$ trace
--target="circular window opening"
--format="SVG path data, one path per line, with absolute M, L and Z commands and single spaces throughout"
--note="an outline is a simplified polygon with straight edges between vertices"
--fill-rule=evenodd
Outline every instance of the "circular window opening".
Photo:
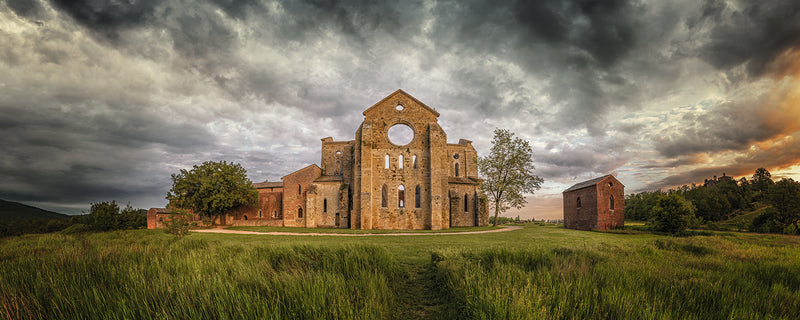
M 407 125 L 403 124 L 395 124 L 389 128 L 388 133 L 388 137 L 390 142 L 394 144 L 399 146 L 403 146 L 409 144 L 413 140 L 414 136 L 414 132 L 412 128 Z
M 401 104 L 399 104 L 395 107 L 397 111 L 402 111 L 404 108 L 405 107 Z
M 459 154 L 454 154 L 453 157 L 455 159 L 459 159 Z
M 336 156 L 341 156 L 342 152 L 340 151 L 338 151 L 334 154 L 336 154 Z

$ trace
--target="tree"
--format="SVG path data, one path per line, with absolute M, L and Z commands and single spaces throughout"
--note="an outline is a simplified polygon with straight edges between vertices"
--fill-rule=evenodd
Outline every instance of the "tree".
M 194 165 L 191 170 L 181 169 L 179 173 L 171 175 L 173 185 L 166 198 L 170 201 L 170 206 L 177 209 L 186 209 L 202 216 L 212 218 L 224 214 L 233 209 L 252 207 L 256 205 L 258 200 L 258 192 L 252 185 L 251 181 L 247 178 L 245 169 L 240 165 L 224 161 L 220 162 L 207 161 L 199 165 Z
M 694 213 L 694 209 L 691 203 L 676 193 L 671 194 L 660 197 L 657 204 L 653 209 L 653 222 L 652 227 L 654 231 L 669 233 L 674 235 L 678 234 L 696 223 L 696 219 Z
M 478 167 L 484 178 L 482 189 L 487 195 L 490 203 L 495 206 L 494 227 L 498 223 L 497 215 L 512 207 L 518 209 L 523 207 L 526 202 L 523 193 L 533 193 L 542 187 L 543 179 L 533 174 L 534 168 L 532 157 L 532 149 L 528 141 L 520 138 L 515 138 L 513 133 L 505 129 L 495 129 L 490 152 L 486 157 L 478 157 Z
M 759 200 L 763 200 L 765 194 L 769 187 L 773 182 L 771 179 L 771 175 L 768 170 L 762 167 L 757 169 L 752 177 L 752 184 L 754 188 L 758 191 L 758 196 Z
M 773 184 L 769 187 L 765 196 L 765 201 L 773 206 L 778 213 L 774 215 L 776 220 L 783 229 L 790 225 L 794 225 L 794 229 L 798 231 L 798 224 L 800 221 L 800 183 L 789 178 L 785 178 Z

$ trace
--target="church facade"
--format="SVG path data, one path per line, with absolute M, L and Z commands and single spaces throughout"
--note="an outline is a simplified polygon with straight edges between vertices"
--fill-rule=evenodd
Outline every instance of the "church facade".
M 438 123 L 438 112 L 401 90 L 393 93 L 363 112 L 364 120 L 356 131 L 354 140 L 336 141 L 330 137 L 322 139 L 320 165 L 312 164 L 283 177 L 281 182 L 253 183 L 259 192 L 259 207 L 236 211 L 220 217 L 215 222 L 222 225 L 235 225 L 369 229 L 445 229 L 458 226 L 482 226 L 488 224 L 487 201 L 480 189 L 481 181 L 478 177 L 477 153 L 469 140 L 459 139 L 458 143 L 447 143 L 447 136 Z M 163 209 L 153 208 L 148 213 L 148 227 L 161 227 L 160 220 L 166 217 Z

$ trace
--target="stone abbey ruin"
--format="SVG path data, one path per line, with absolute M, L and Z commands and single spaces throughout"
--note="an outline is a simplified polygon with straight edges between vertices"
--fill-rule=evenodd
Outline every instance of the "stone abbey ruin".
M 488 224 L 487 200 L 481 191 L 477 165 L 477 153 L 469 140 L 459 139 L 458 143 L 447 143 L 447 136 L 438 123 L 438 112 L 401 90 L 393 93 L 363 112 L 364 120 L 355 133 L 355 140 L 335 141 L 330 137 L 322 139 L 320 165 L 312 164 L 282 177 L 282 182 L 253 183 L 259 194 L 258 207 L 234 211 L 218 217 L 214 223 L 220 225 L 346 228 L 359 229 L 445 229 L 458 226 L 482 226 Z M 148 211 L 148 228 L 163 228 L 162 219 L 167 218 L 167 209 L 153 208 Z

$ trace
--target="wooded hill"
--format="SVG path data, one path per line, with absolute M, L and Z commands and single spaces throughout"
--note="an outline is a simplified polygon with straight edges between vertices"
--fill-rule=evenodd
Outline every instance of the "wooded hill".
M 18 202 L 8 201 L 0 199 L 0 220 L 12 220 L 35 219 L 65 219 L 70 217 L 70 216 L 63 214 L 50 211 L 19 203 Z

